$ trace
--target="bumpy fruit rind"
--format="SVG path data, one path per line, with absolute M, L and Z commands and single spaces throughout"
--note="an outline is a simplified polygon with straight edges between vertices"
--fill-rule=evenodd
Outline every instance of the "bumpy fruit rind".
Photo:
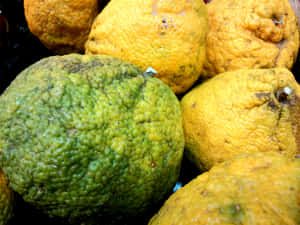
M 200 225 L 232 225 L 237 224 L 250 225 L 255 224 L 259 225 L 270 224 L 278 225 L 287 224 L 298 224 L 300 216 L 300 200 L 299 196 L 300 190 L 300 158 L 285 157 L 276 152 L 269 152 L 267 153 L 255 153 L 240 155 L 235 158 L 214 166 L 211 170 L 200 175 L 173 194 L 164 204 L 157 214 L 150 220 L 149 225 L 167 225 L 171 224 L 176 225 L 182 224 L 189 225 L 195 224 Z
M 203 170 L 207 170 L 217 163 L 222 162 L 234 156 L 242 153 L 274 151 L 279 152 L 284 155 L 293 157 L 300 153 L 300 126 L 299 122 L 300 106 L 300 87 L 293 75 L 290 71 L 284 68 L 276 68 L 272 69 L 249 69 L 232 71 L 220 74 L 201 84 L 190 91 L 182 98 L 181 102 L 186 148 L 185 152 L 188 158 L 197 166 Z
M 23 197 L 25 201 L 41 209 L 51 216 L 58 216 L 70 219 L 82 219 L 91 215 L 118 215 L 129 216 L 141 213 L 154 203 L 161 200 L 174 184 L 179 174 L 181 158 L 183 153 L 184 141 L 179 103 L 171 89 L 158 79 L 143 75 L 142 71 L 133 65 L 109 56 L 94 55 L 90 56 L 73 54 L 62 56 L 54 56 L 43 59 L 23 71 L 12 83 L 0 98 L 0 163 L 10 182 L 11 187 Z

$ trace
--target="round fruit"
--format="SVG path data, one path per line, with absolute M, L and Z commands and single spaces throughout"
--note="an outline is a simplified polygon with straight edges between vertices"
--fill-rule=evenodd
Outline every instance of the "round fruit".
M 32 33 L 39 38 L 42 43 L 49 49 L 58 54 L 63 54 L 75 52 L 83 52 L 84 48 L 84 44 L 87 39 L 93 21 L 97 14 L 99 13 L 98 0 L 77 0 L 73 1 L 67 0 L 24 0 L 24 7 L 26 19 L 29 28 Z
M 213 76 L 223 72 L 239 69 L 252 69 L 265 68 L 284 67 L 291 69 L 297 57 L 299 46 L 299 35 L 297 18 L 288 0 L 242 0 L 234 0 L 230 1 L 226 0 L 213 0 L 207 5 L 209 29 L 207 36 L 207 59 L 204 65 L 203 76 Z
M 197 165 L 200 169 L 208 169 L 217 163 L 224 161 L 235 155 L 248 152 L 264 151 L 275 151 L 290 156 L 294 156 L 300 152 L 300 125 L 299 121 L 300 109 L 300 86 L 295 80 L 293 74 L 288 70 L 284 68 L 277 68 L 275 69 L 239 70 L 223 73 L 199 85 L 185 95 L 181 100 L 182 107 L 183 123 L 186 142 L 186 149 L 187 157 Z
M 155 216 L 150 220 L 149 225 L 177 225 L 181 224 L 188 225 L 235 225 L 239 224 L 248 225 L 263 225 L 267 224 L 278 225 L 289 224 L 294 225 L 299 223 L 300 213 L 300 184 L 299 180 L 300 174 L 300 159 L 284 157 L 277 153 L 270 153 L 261 153 L 242 155 L 214 167 L 208 172 L 202 174 L 180 189 L 171 196 Z
M 162 199 L 172 188 L 178 178 L 183 151 L 184 142 L 179 101 L 169 87 L 158 79 L 144 75 L 140 69 L 133 65 L 109 56 L 94 55 L 88 56 L 71 54 L 69 55 L 48 57 L 34 64 L 20 73 L 0 98 L 0 163 L 9 180 L 11 187 L 23 197 L 25 201 L 41 209 L 51 216 L 58 216 L 70 219 L 83 219 L 91 215 L 104 216 L 129 216 L 139 214 Z
M 207 15 L 205 3 L 201 0 L 197 1 L 173 0 L 141 0 L 137 1 L 127 0 L 112 0 L 96 18 L 92 26 L 85 48 L 87 54 L 105 54 L 114 56 L 139 66 L 144 70 L 150 66 L 157 71 L 156 77 L 167 83 L 176 94 L 182 93 L 189 89 L 198 78 L 201 72 L 205 58 L 205 39 L 207 31 Z
M 1 168 L 0 169 L 0 225 L 4 225 L 8 224 L 8 223 L 11 218 L 13 214 L 13 208 L 14 202 L 13 193 L 11 189 L 9 187 L 6 179 Z

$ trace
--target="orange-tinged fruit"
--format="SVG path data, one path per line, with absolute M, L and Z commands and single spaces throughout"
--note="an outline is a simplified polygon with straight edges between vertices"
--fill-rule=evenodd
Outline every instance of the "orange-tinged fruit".
M 86 54 L 105 54 L 114 56 L 137 65 L 144 70 L 149 67 L 154 68 L 157 72 L 156 77 L 167 83 L 175 93 L 182 93 L 188 90 L 198 78 L 202 70 L 205 57 L 205 39 L 207 31 L 207 17 L 206 6 L 202 0 L 193 1 L 179 0 L 112 0 L 96 18 L 93 24 L 88 40 L 85 45 Z
M 1 168 L 0 169 L 0 225 L 7 225 L 13 215 L 13 207 L 14 203 L 13 193 L 9 186 L 6 178 Z
M 298 20 L 288 0 L 229 0 L 213 0 L 207 5 L 209 29 L 207 36 L 207 59 L 204 65 L 203 76 L 208 77 L 214 76 L 223 72 L 239 69 L 251 69 L 281 67 L 285 67 L 291 69 L 297 57 L 299 46 L 299 41 Z
M 253 225 L 294 225 L 299 224 L 300 212 L 300 158 L 294 158 L 286 157 L 274 152 L 266 153 L 245 154 L 215 166 L 209 171 L 200 175 L 175 193 L 168 199 L 156 215 L 150 220 L 149 225 Z
M 265 69 L 237 70 L 220 74 L 199 85 L 190 91 L 182 98 L 181 102 L 186 148 L 186 155 L 199 169 L 207 170 L 217 163 L 222 162 L 238 154 L 261 151 L 262 152 L 270 151 L 279 152 L 284 155 L 293 157 L 300 152 L 300 128 L 299 124 L 300 106 L 300 87 L 291 72 L 285 68 L 276 68 L 272 69 Z
M 75 52 L 84 52 L 84 44 L 87 39 L 93 21 L 99 12 L 98 0 L 24 0 L 24 8 L 26 20 L 29 28 L 32 33 L 39 38 L 42 43 L 49 49 L 58 54 L 65 54 Z

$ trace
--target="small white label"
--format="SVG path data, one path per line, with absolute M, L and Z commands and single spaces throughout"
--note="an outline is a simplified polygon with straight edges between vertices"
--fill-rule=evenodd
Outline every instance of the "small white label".
M 157 71 L 151 67 L 148 67 L 145 72 L 148 73 L 157 74 Z

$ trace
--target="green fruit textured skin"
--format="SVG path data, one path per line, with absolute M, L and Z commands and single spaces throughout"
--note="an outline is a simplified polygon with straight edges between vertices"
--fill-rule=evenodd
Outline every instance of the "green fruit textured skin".
M 40 60 L 20 73 L 3 94 L 0 99 L 0 162 L 13 190 L 19 193 L 25 201 L 41 209 L 49 215 L 72 219 L 93 214 L 102 215 L 130 215 L 141 213 L 154 203 L 160 201 L 172 187 L 178 178 L 184 145 L 180 108 L 178 100 L 171 90 L 160 80 L 144 75 L 138 67 L 109 56 L 71 54 L 63 56 L 53 56 Z
M 12 218 L 13 214 L 13 205 L 14 207 L 13 193 L 11 189 L 9 187 L 6 179 L 0 167 L 0 225 L 4 225 L 8 224 L 9 220 Z

